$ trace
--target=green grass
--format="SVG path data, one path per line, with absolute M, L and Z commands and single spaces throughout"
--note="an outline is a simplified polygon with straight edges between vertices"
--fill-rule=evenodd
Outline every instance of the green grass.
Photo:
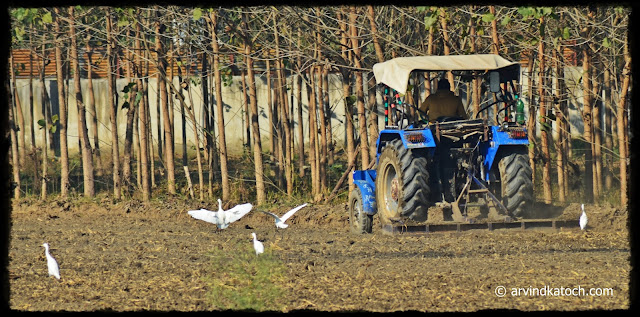
M 238 241 L 230 248 L 216 249 L 210 252 L 213 275 L 204 278 L 209 287 L 208 298 L 211 305 L 217 310 L 241 310 L 264 311 L 282 311 L 282 305 L 279 300 L 284 293 L 282 285 L 286 271 L 284 264 L 266 246 L 264 254 L 256 255 L 249 236 L 245 239 Z

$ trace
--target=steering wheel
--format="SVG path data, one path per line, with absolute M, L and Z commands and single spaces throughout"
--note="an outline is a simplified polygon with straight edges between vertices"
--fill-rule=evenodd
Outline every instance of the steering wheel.
M 476 119 L 481 112 L 485 110 L 498 103 L 503 102 L 505 103 L 505 107 L 503 109 L 509 106 L 517 101 L 516 99 L 512 100 L 506 100 L 508 101 L 502 100 L 498 100 L 491 103 L 490 103 L 482 108 L 475 114 L 474 119 Z

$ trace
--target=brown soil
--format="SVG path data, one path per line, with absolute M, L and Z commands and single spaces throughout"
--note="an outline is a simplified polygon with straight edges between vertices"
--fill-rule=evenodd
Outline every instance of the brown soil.
M 205 207 L 216 210 L 217 203 L 188 205 L 174 200 L 146 204 L 135 201 L 116 203 L 106 200 L 80 205 L 56 201 L 45 204 L 26 200 L 14 203 L 9 254 L 10 309 L 32 311 L 152 310 L 157 311 L 189 311 L 216 310 L 207 299 L 208 286 L 203 277 L 215 275 L 207 254 L 211 249 L 228 247 L 240 241 L 251 243 L 250 232 L 256 232 L 259 239 L 279 257 L 289 270 L 285 287 L 288 295 L 283 310 L 351 311 L 358 310 L 382 312 L 410 310 L 425 311 L 473 311 L 487 309 L 554 310 L 629 309 L 630 257 L 626 212 L 607 207 L 588 205 L 589 230 L 476 230 L 415 235 L 387 235 L 382 233 L 375 218 L 373 234 L 357 235 L 349 233 L 345 204 L 333 206 L 310 206 L 301 210 L 292 218 L 288 229 L 276 231 L 273 220 L 263 213 L 253 212 L 219 233 L 213 225 L 193 219 L 185 211 Z M 561 288 L 611 288 L 613 295 L 591 296 L 532 296 L 511 294 L 517 288 L 529 289 L 545 287 L 556 291 Z M 61 281 L 48 276 L 42 242 L 48 242 L 60 266 Z M 577 218 L 581 210 L 578 203 L 560 209 L 560 217 Z M 498 286 L 504 286 L 508 293 L 503 298 L 494 295 Z M 287 207 L 272 209 L 281 214 Z

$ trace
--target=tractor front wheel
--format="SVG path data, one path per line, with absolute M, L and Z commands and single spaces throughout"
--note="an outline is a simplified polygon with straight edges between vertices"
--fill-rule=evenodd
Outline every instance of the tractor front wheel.
M 373 216 L 368 214 L 364 213 L 363 207 L 362 196 L 359 189 L 355 188 L 356 189 L 352 190 L 349 196 L 349 214 L 350 232 L 360 234 L 368 233 L 372 233 L 372 221 Z

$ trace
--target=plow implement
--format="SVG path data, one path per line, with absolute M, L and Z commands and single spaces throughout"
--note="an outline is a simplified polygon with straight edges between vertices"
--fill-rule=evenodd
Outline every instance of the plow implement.
M 539 220 L 523 220 L 508 222 L 494 222 L 472 223 L 467 222 L 457 223 L 428 224 L 408 225 L 399 223 L 391 224 L 386 224 L 381 227 L 384 234 L 394 235 L 399 234 L 425 234 L 443 232 L 461 232 L 471 230 L 487 230 L 491 231 L 504 229 L 519 230 L 580 230 L 578 220 Z

